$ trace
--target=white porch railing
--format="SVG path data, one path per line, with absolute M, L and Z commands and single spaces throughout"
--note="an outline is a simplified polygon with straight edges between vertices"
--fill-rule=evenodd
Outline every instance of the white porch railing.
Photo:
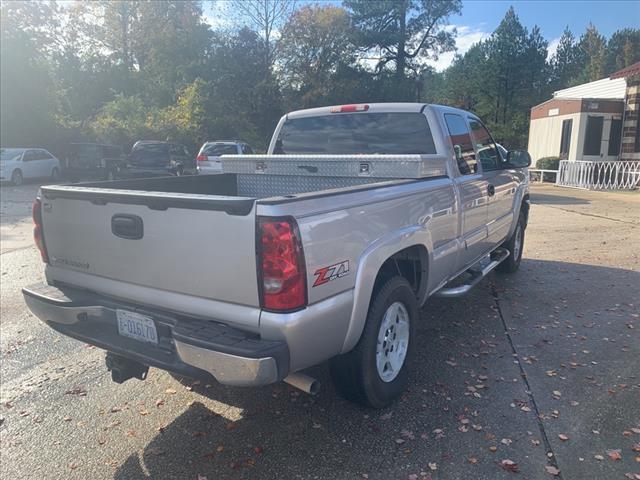
M 545 178 L 545 173 L 552 174 L 553 180 L 554 182 L 557 177 L 558 170 L 545 169 L 529 168 L 528 170 L 530 182 L 534 181 L 534 177 L 536 177 L 539 183 L 543 183 Z
M 560 186 L 587 189 L 634 189 L 640 187 L 640 161 L 604 161 L 600 162 L 588 161 L 570 161 L 564 160 L 560 162 L 559 169 L 556 179 L 556 184 Z

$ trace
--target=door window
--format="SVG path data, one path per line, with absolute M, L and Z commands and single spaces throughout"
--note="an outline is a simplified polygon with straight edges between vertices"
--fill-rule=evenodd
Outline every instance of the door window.
M 561 140 L 559 156 L 563 159 L 567 159 L 569 154 L 572 128 L 572 119 L 568 119 L 563 121 L 562 125 Z
M 484 171 L 496 170 L 501 168 L 501 158 L 497 148 L 490 134 L 484 125 L 478 120 L 474 118 L 469 118 L 469 122 L 481 165 Z
M 38 153 L 38 160 L 49 160 L 53 158 L 53 157 L 48 151 L 44 150 L 39 150 Z
M 251 147 L 247 145 L 242 145 L 242 153 L 245 154 L 252 154 L 254 153 Z
M 40 156 L 37 150 L 29 150 L 27 151 L 26 151 L 23 157 L 23 161 L 28 162 L 36 160 L 38 160 Z
M 585 155 L 600 155 L 601 151 L 601 147 L 603 124 L 603 116 L 588 116 L 587 121 L 583 153 Z
M 445 114 L 445 119 L 455 153 L 459 171 L 463 175 L 473 174 L 477 172 L 477 164 L 474 147 L 472 142 L 470 133 L 465 121 L 460 115 L 454 114 Z

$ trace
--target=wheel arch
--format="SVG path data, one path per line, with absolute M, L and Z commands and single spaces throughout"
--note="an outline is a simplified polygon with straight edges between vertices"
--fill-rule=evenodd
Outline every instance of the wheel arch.
M 356 345 L 363 331 L 371 301 L 376 291 L 389 277 L 397 275 L 407 279 L 414 290 L 419 306 L 427 299 L 428 285 L 428 273 L 430 261 L 431 234 L 422 226 L 413 226 L 395 233 L 387 238 L 374 243 L 364 252 L 360 259 L 356 276 L 353 306 L 349 325 L 341 353 L 348 352 Z

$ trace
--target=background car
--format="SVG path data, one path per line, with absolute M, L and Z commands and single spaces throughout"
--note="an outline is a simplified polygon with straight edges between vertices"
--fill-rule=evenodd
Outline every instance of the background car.
M 45 149 L 35 148 L 2 148 L 0 151 L 0 181 L 9 181 L 15 185 L 21 185 L 25 179 L 48 178 L 55 180 L 59 178 L 60 174 L 60 163 L 58 159 Z
M 139 177 L 165 176 L 169 175 L 174 176 L 197 174 L 196 162 L 186 146 L 177 143 L 158 141 L 138 141 L 134 145 L 130 153 L 125 167 L 119 170 L 118 177 L 124 178 Z
M 69 145 L 69 154 L 64 163 L 62 171 L 63 176 L 75 181 L 82 179 L 97 179 L 112 180 L 116 178 L 118 172 L 125 163 L 126 157 L 121 146 L 91 143 L 74 143 Z
M 247 143 L 233 140 L 234 141 L 213 141 L 204 143 L 199 152 L 197 157 L 198 173 L 203 174 L 213 174 L 222 172 L 222 167 L 220 159 L 220 155 L 231 154 L 254 154 L 253 150 Z

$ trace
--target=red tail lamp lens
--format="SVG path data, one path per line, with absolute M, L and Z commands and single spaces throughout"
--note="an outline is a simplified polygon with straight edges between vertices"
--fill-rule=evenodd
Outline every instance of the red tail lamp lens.
M 38 197 L 33 204 L 32 211 L 32 215 L 34 223 L 34 229 L 33 233 L 34 237 L 34 241 L 41 255 L 42 261 L 49 264 L 49 260 L 44 240 L 42 218 L 42 206 L 41 201 Z
M 293 218 L 261 218 L 259 222 L 259 266 L 262 307 L 268 310 L 277 311 L 290 311 L 302 308 L 306 305 L 306 275 L 304 263 L 304 258 L 297 225 Z

